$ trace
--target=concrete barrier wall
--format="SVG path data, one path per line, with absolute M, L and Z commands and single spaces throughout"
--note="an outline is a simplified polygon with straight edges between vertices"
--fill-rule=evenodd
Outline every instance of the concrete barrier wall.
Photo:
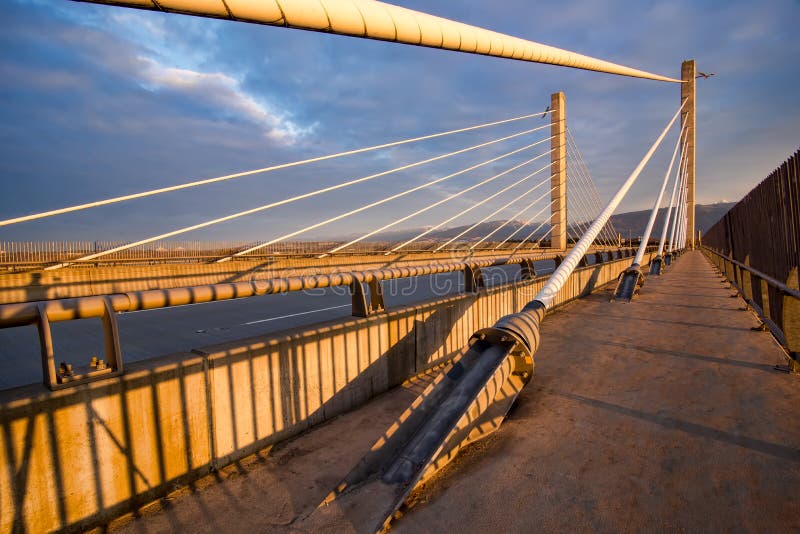
M 52 393 L 37 384 L 0 392 L 0 533 L 80 530 L 104 523 L 228 463 L 353 408 L 435 364 L 445 362 L 463 349 L 474 330 L 493 324 L 501 316 L 519 310 L 544 284 L 543 278 L 491 289 L 478 295 L 461 295 L 362 318 L 351 318 L 131 364 L 123 376 Z M 558 297 L 558 304 L 579 297 L 612 280 L 631 263 L 630 257 L 576 270 Z
M 386 256 L 379 254 L 332 255 L 321 259 L 315 256 L 303 257 L 277 257 L 257 259 L 245 259 L 222 263 L 170 263 L 85 267 L 75 266 L 52 271 L 0 272 L 0 304 L 12 303 L 149 290 L 268 279 L 277 277 L 353 271 L 383 268 L 390 264 L 394 267 L 471 260 L 502 256 L 493 250 L 470 252 L 439 252 L 397 253 Z M 530 254 L 541 255 L 543 259 L 552 258 L 556 253 L 544 249 L 534 250 L 520 250 L 517 255 Z

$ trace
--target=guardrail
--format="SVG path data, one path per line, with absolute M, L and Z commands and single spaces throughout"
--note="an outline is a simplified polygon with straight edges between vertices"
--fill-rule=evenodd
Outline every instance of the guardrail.
M 720 253 L 707 246 L 703 246 L 702 250 L 709 259 L 737 290 L 751 308 L 756 311 L 765 328 L 768 328 L 789 354 L 788 369 L 792 372 L 800 374 L 800 291 L 793 289 L 776 279 L 728 256 Z
M 121 242 L 0 242 L 0 270 L 14 271 L 44 268 L 56 264 L 69 262 L 71 267 L 131 265 L 146 265 L 164 263 L 207 263 L 216 261 L 252 246 L 252 242 L 229 243 L 221 242 L 158 242 L 135 249 L 124 250 L 101 258 L 79 261 L 81 257 L 92 253 L 125 244 Z M 234 257 L 240 260 L 261 260 L 279 257 L 314 258 L 322 254 L 329 256 L 345 257 L 368 254 L 382 254 L 390 250 L 396 242 L 377 242 L 359 243 L 345 250 L 330 254 L 330 250 L 342 242 L 288 242 L 275 244 L 260 250 Z M 440 241 L 421 242 L 414 248 L 404 249 L 402 254 L 431 254 Z M 467 244 L 459 244 L 447 248 L 444 252 L 460 253 L 473 252 Z M 533 250 L 545 250 L 550 246 L 547 240 L 533 247 L 529 246 L 521 248 L 522 252 Z M 499 243 L 488 242 L 479 251 L 489 251 Z M 520 243 L 511 242 L 504 247 L 508 251 Z
M 792 287 L 800 287 L 800 275 L 798 271 L 800 264 L 800 150 L 798 150 L 749 192 L 711 227 L 702 237 L 703 244 L 720 253 L 752 266 Z
M 141 291 L 0 305 L 0 328 L 36 325 L 38 329 L 45 385 L 52 389 L 58 389 L 120 374 L 123 367 L 116 313 L 147 310 L 305 290 L 339 286 L 350 286 L 353 316 L 364 317 L 386 309 L 380 281 L 461 271 L 464 275 L 464 284 L 466 292 L 476 292 L 485 286 L 481 269 L 519 263 L 521 279 L 536 277 L 534 262 L 542 259 L 540 255 L 529 254 L 485 259 L 478 259 L 347 272 L 285 277 L 250 281 Z M 105 359 L 94 361 L 88 370 L 79 372 L 64 364 L 56 369 L 50 322 L 97 318 L 102 320 L 105 342 Z M 589 256 L 598 264 L 634 254 L 631 249 L 621 249 L 614 251 L 598 251 L 587 254 L 580 262 L 584 265 L 590 265 Z M 557 256 L 554 261 L 559 265 L 561 257 Z

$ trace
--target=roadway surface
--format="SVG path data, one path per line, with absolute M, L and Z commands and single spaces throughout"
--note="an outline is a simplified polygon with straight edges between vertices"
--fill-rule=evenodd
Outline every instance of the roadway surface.
M 131 362 L 178 352 L 187 352 L 193 349 L 279 331 L 351 315 L 351 299 L 347 286 L 322 289 L 119 314 L 118 321 L 124 362 Z M 38 335 L 35 326 L 0 329 L 0 389 L 40 382 L 42 374 Z M 99 318 L 51 324 L 56 362 L 88 363 L 92 356 L 104 357 L 103 329 Z M 463 274 L 459 272 L 385 281 L 383 287 L 387 307 L 397 307 L 463 291 Z M 506 283 L 519 276 L 520 266 L 513 265 L 484 269 L 484 276 L 489 286 Z M 554 265 L 552 259 L 536 263 L 537 272 L 544 274 L 552 272 Z
M 800 384 L 797 377 L 773 370 L 773 364 L 784 362 L 782 352 L 769 333 L 752 330 L 759 322 L 722 282 L 699 251 L 683 256 L 663 277 L 649 277 L 640 297 L 629 304 L 609 302 L 610 288 L 575 302 L 550 315 L 544 323 L 534 378 L 521 394 L 500 431 L 468 448 L 427 485 L 412 493 L 411 506 L 392 526 L 397 532 L 507 532 L 736 531 L 787 532 L 800 530 L 800 509 L 795 501 L 800 482 Z M 139 519 L 120 519 L 111 530 L 136 533 L 175 532 L 313 532 L 303 520 L 375 442 L 421 390 L 419 382 L 410 382 L 370 401 L 362 407 L 204 479 L 143 510 Z M 357 528 L 342 515 L 326 531 L 353 532 Z

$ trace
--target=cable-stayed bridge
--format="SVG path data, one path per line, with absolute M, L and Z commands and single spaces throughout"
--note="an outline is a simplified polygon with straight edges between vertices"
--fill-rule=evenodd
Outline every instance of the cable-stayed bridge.
M 680 85 L 680 96 L 638 162 L 607 202 L 600 198 L 567 117 L 567 95 L 558 92 L 529 113 L 323 155 L 32 213 L 3 216 L 0 227 L 15 227 L 74 213 L 172 195 L 369 154 L 386 166 L 185 225 L 114 243 L 3 244 L 0 315 L 10 387 L 29 383 L 34 369 L 40 383 L 0 391 L 0 475 L 0 532 L 93 529 L 216 472 L 217 486 L 133 522 L 130 528 L 177 531 L 192 528 L 201 513 L 208 529 L 322 531 L 442 530 L 450 528 L 528 530 L 533 523 L 560 530 L 603 522 L 610 528 L 699 528 L 708 516 L 718 528 L 787 529 L 797 525 L 797 511 L 778 504 L 800 480 L 800 423 L 784 415 L 796 407 L 800 335 L 798 158 L 792 157 L 702 238 L 695 229 L 696 65 L 688 60 L 674 79 L 379 2 L 363 0 L 140 0 L 103 3 L 318 31 L 590 70 Z M 308 198 L 336 208 L 332 214 L 308 212 L 297 227 L 270 233 L 258 241 L 212 245 L 174 240 L 285 206 L 307 211 Z M 624 247 L 609 219 L 659 149 L 670 154 L 642 239 Z M 231 469 L 248 472 L 261 496 L 253 503 L 226 493 Z M 336 239 L 316 239 L 338 223 L 369 214 L 359 233 Z M 218 331 L 203 344 L 176 331 L 211 319 Z M 615 487 L 633 512 L 633 519 L 606 501 Z M 558 474 L 571 469 L 590 482 L 570 483 Z M 313 468 L 294 457 L 310 449 Z M 215 509 L 195 510 L 205 494 Z M 575 496 L 603 504 L 578 507 Z M 623 443 L 631 442 L 636 454 L 622 453 Z M 253 453 L 267 465 L 252 468 Z M 647 488 L 629 482 L 646 476 Z M 364 192 L 377 184 L 382 195 Z

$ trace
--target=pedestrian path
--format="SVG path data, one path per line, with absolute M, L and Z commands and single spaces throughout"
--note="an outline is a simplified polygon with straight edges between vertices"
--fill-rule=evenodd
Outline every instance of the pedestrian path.
M 800 510 L 796 498 L 800 482 L 800 378 L 772 369 L 783 360 L 781 351 L 769 333 L 753 330 L 759 322 L 718 275 L 699 251 L 685 254 L 661 277 L 649 277 L 639 296 L 631 303 L 610 302 L 611 287 L 561 308 L 545 319 L 534 377 L 497 433 L 465 450 L 453 463 L 412 495 L 410 506 L 392 528 L 399 532 L 656 531 L 788 531 L 800 529 Z M 113 529 L 128 532 L 288 532 L 303 529 L 301 522 L 361 457 L 414 397 L 420 385 L 411 383 L 378 397 L 363 407 L 202 481 L 196 488 L 181 490 L 137 519 L 119 522 Z M 357 525 L 336 524 L 334 530 L 357 531 Z

